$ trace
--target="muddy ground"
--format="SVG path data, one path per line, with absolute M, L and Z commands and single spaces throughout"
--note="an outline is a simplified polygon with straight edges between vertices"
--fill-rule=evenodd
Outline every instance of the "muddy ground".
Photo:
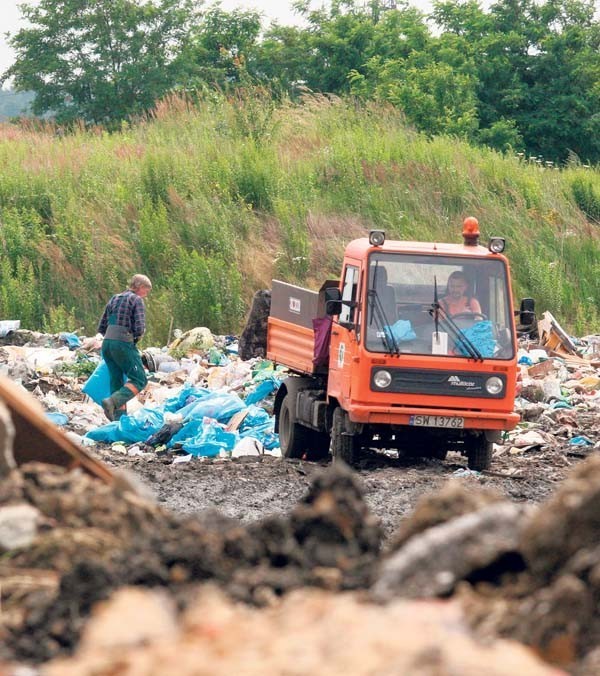
M 287 514 L 306 492 L 313 476 L 326 464 L 282 459 L 264 456 L 225 460 L 197 459 L 188 463 L 172 464 L 172 459 L 147 459 L 125 456 L 108 449 L 97 449 L 97 455 L 109 465 L 127 470 L 139 479 L 160 505 L 179 514 L 188 515 L 215 508 L 223 515 L 249 523 L 266 516 Z M 458 478 L 470 484 L 494 489 L 513 501 L 536 504 L 546 499 L 585 453 L 560 446 L 550 450 L 530 450 L 514 455 L 505 447 L 498 447 L 489 473 L 468 473 L 466 459 L 458 453 L 449 453 L 446 460 L 389 457 L 375 452 L 364 460 L 361 468 L 356 469 L 368 507 L 379 520 L 386 536 L 390 535 L 413 509 L 419 497 L 436 489 L 450 478 Z

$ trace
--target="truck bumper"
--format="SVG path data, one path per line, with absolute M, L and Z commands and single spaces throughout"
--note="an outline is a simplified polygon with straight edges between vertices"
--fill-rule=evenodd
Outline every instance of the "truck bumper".
M 418 415 L 442 416 L 454 418 L 458 417 L 464 419 L 464 429 L 491 430 L 513 430 L 520 420 L 519 414 L 512 412 L 487 412 L 439 408 L 405 407 L 382 407 L 351 405 L 348 410 L 350 420 L 357 423 L 374 424 L 409 425 L 411 416 Z

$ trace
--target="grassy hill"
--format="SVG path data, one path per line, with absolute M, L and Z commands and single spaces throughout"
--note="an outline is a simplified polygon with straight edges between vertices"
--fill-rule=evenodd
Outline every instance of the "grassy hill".
M 93 332 L 107 297 L 123 288 L 132 272 L 145 272 L 155 281 L 149 304 L 149 342 L 164 342 L 171 325 L 184 329 L 204 324 L 216 332 L 239 331 L 254 290 L 268 287 L 273 276 L 310 286 L 338 273 L 345 242 L 374 226 L 383 227 L 391 238 L 459 241 L 461 221 L 467 214 L 477 216 L 484 236 L 506 236 L 516 297 L 533 295 L 540 311 L 548 309 L 574 333 L 600 332 L 600 171 L 573 163 L 561 170 L 538 161 L 477 149 L 449 137 L 429 139 L 409 129 L 396 109 L 375 105 L 360 107 L 349 101 L 308 96 L 301 105 L 279 104 L 259 93 L 227 99 L 218 95 L 195 104 L 177 96 L 161 103 L 151 119 L 110 134 L 94 129 L 61 136 L 50 126 L 40 129 L 0 126 L 0 318 L 21 318 L 23 327 Z

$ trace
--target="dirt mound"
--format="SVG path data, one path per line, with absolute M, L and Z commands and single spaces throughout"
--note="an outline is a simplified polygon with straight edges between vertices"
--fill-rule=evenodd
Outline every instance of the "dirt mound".
M 470 494 L 468 486 L 448 485 L 438 493 L 425 499 L 403 526 L 395 546 L 382 565 L 373 589 L 375 598 L 380 601 L 398 597 L 446 596 L 454 591 L 463 601 L 472 625 L 484 637 L 509 637 L 530 646 L 548 661 L 574 669 L 579 674 L 597 674 L 591 665 L 598 664 L 598 646 L 600 642 L 600 543 L 600 457 L 593 456 L 578 467 L 545 504 L 527 508 L 496 499 L 493 495 Z M 455 507 L 449 505 L 450 496 Z
M 370 517 L 353 474 L 347 468 L 333 467 L 315 480 L 309 493 L 286 518 L 274 517 L 247 527 L 212 513 L 183 521 L 127 490 L 111 488 L 85 476 L 34 463 L 0 484 L 0 495 L 4 505 L 28 504 L 40 512 L 38 533 L 29 545 L 9 551 L 0 568 L 0 576 L 14 581 L 3 589 L 3 609 L 6 615 L 4 657 L 40 662 L 74 647 L 93 603 L 106 598 L 117 588 L 128 585 L 159 586 L 169 589 L 180 607 L 186 606 L 191 583 L 211 580 L 223 586 L 231 597 L 262 606 L 285 592 L 308 584 L 338 590 L 369 586 L 381 544 L 381 532 L 375 520 Z M 16 572 L 34 570 L 28 590 Z M 43 570 L 44 585 L 36 584 Z M 54 585 L 48 582 L 54 570 Z
M 549 501 L 534 512 L 524 523 L 519 548 L 527 567 L 511 584 L 487 590 L 484 597 L 476 598 L 470 589 L 465 591 L 473 621 L 483 631 L 512 637 L 534 647 L 545 659 L 566 665 L 579 659 L 578 674 L 597 674 L 595 667 L 585 665 L 598 664 L 598 646 L 600 642 L 600 616 L 598 612 L 600 597 L 600 546 L 597 541 L 600 530 L 600 458 L 592 457 L 576 469 Z
M 411 516 L 400 525 L 390 542 L 389 549 L 394 550 L 399 549 L 409 538 L 430 528 L 479 509 L 485 506 L 502 501 L 504 499 L 501 494 L 494 490 L 480 487 L 476 485 L 466 490 L 464 482 L 456 480 L 450 480 L 437 491 L 423 496 L 419 499 Z
M 459 674 L 463 676 L 480 676 L 483 664 L 488 676 L 511 676 L 516 673 L 531 676 L 559 676 L 564 673 L 545 665 L 515 642 L 501 641 L 485 646 L 474 641 L 457 604 L 396 601 L 384 607 L 363 603 L 353 593 L 333 594 L 322 591 L 295 591 L 275 606 L 262 610 L 234 604 L 212 589 L 205 588 L 179 619 L 168 598 L 156 592 L 127 589 L 119 591 L 110 601 L 98 607 L 86 629 L 75 659 L 57 661 L 45 669 L 47 676 L 96 676 L 176 673 L 182 676 L 222 676 L 233 674 L 252 676 L 267 674 L 312 674 L 333 675 L 401 674 L 405 676 L 431 676 L 439 674 Z
M 314 474 L 307 493 L 288 514 L 246 524 L 211 511 L 183 519 L 172 515 L 122 485 L 109 487 L 81 474 L 39 464 L 26 466 L 0 484 L 0 540 L 3 620 L 1 657 L 36 663 L 73 652 L 95 606 L 124 587 L 151 588 L 163 592 L 169 616 L 138 630 L 167 627 L 170 638 L 157 654 L 142 650 L 136 660 L 160 660 L 164 650 L 167 666 L 194 636 L 207 637 L 213 629 L 185 618 L 225 614 L 241 626 L 229 640 L 243 643 L 254 622 L 264 625 L 264 636 L 256 637 L 255 651 L 267 635 L 284 657 L 299 633 L 293 630 L 292 612 L 311 614 L 309 601 L 286 601 L 289 593 L 313 586 L 332 592 L 361 589 L 362 602 L 327 596 L 321 602 L 324 633 L 353 636 L 345 648 L 363 640 L 366 652 L 375 652 L 376 637 L 367 628 L 376 616 L 388 617 L 388 629 L 381 627 L 380 638 L 393 627 L 388 647 L 404 632 L 395 622 L 419 612 L 420 605 L 407 605 L 397 618 L 395 613 L 406 598 L 433 598 L 425 604 L 443 625 L 444 607 L 436 598 L 451 596 L 462 603 L 464 617 L 478 637 L 495 641 L 499 636 L 522 642 L 556 665 L 565 666 L 581 676 L 595 673 L 600 642 L 600 546 L 597 542 L 600 500 L 600 458 L 593 457 L 583 463 L 547 502 L 539 507 L 514 504 L 468 481 L 447 483 L 438 493 L 424 498 L 393 540 L 393 546 L 381 553 L 382 530 L 367 508 L 354 472 L 336 465 Z M 206 606 L 192 601 L 207 581 L 219 587 L 229 600 Z M 401 673 L 420 673 L 414 663 L 394 652 L 390 664 L 402 665 Z M 429 671 L 456 664 L 450 647 Z M 264 614 L 231 606 L 231 600 L 269 609 Z M 325 647 L 316 639 L 307 651 L 306 664 Z M 344 667 L 343 648 L 335 644 L 340 657 L 338 673 Z M 278 637 L 278 621 L 290 631 Z M 479 666 L 490 660 L 478 652 Z M 257 661 L 267 669 L 273 665 Z

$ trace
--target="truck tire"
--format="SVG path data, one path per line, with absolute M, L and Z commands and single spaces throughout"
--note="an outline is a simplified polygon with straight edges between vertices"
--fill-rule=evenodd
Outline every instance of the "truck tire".
M 279 439 L 282 456 L 288 458 L 302 458 L 308 448 L 309 436 L 310 430 L 296 422 L 296 418 L 295 405 L 292 397 L 288 393 L 284 398 L 282 402 L 279 414 Z
M 482 433 L 471 440 L 467 453 L 468 465 L 469 469 L 476 471 L 481 471 L 489 469 L 491 463 L 493 447 L 493 442 L 487 441 L 485 434 Z
M 331 453 L 334 462 L 343 462 L 352 467 L 357 461 L 359 453 L 359 445 L 356 435 L 348 433 L 349 424 L 348 415 L 342 408 L 339 407 L 334 410 L 332 422 L 331 443 Z

